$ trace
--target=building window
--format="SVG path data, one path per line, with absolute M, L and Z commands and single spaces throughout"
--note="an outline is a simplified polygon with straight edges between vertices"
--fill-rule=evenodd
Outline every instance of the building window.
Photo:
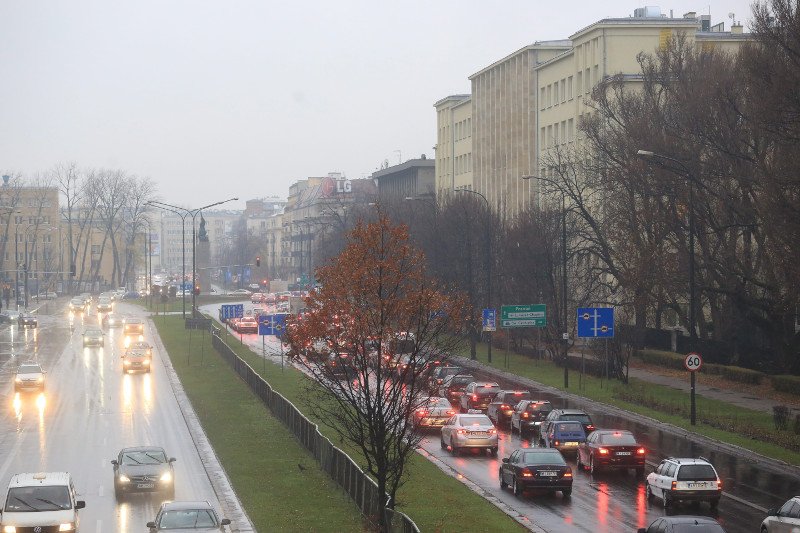
M 573 76 L 569 76 L 567 79 L 567 99 L 572 101 L 573 97 Z
M 590 93 L 591 85 L 590 73 L 590 69 L 586 68 L 584 72 L 584 76 L 585 88 L 584 92 L 587 94 Z
M 546 107 L 546 91 L 545 87 L 541 87 L 540 90 L 540 110 L 544 110 Z
M 547 88 L 547 98 L 546 96 L 547 107 L 549 107 L 553 104 L 551 104 L 552 100 L 552 85 L 548 85 Z
M 573 141 L 575 137 L 574 133 L 574 119 L 570 118 L 568 121 L 568 133 L 569 137 L 568 139 L 569 141 Z
M 566 80 L 562 78 L 561 83 L 561 101 L 562 103 L 566 101 Z
M 553 136 L 555 145 L 559 144 L 559 124 L 555 122 L 554 127 Z
M 583 82 L 583 74 L 580 70 L 577 74 L 577 92 L 579 95 L 582 94 Z
M 559 101 L 559 83 L 557 80 L 553 85 L 553 105 L 558 105 Z
M 540 146 L 543 151 L 546 147 L 546 129 L 545 127 L 541 127 L 540 136 Z

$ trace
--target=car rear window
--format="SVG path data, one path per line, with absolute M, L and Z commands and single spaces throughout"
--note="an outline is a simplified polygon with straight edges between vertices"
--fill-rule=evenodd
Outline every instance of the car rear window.
M 576 421 L 585 424 L 590 424 L 591 421 L 588 415 L 584 414 L 565 414 L 560 417 L 561 421 L 562 420 Z
M 464 426 L 473 426 L 477 425 L 484 426 L 491 426 L 492 424 L 490 420 L 487 416 L 483 415 L 476 415 L 474 416 L 462 416 L 460 419 L 461 424 Z
M 601 435 L 600 440 L 601 443 L 607 445 L 626 445 L 635 446 L 637 443 L 635 438 L 630 434 L 623 433 L 621 434 L 607 434 Z
M 672 531 L 675 533 L 724 533 L 725 531 L 721 525 L 713 523 L 704 523 L 700 524 L 690 523 L 680 523 L 672 525 Z
M 545 464 L 550 465 L 566 465 L 565 461 L 560 452 L 553 450 L 554 451 L 540 452 L 528 452 L 524 453 L 522 462 L 527 465 L 541 465 Z
M 530 412 L 544 412 L 548 413 L 553 410 L 551 404 L 541 404 L 533 403 L 529 404 L 527 410 Z
M 457 376 L 452 379 L 451 383 L 453 384 L 462 385 L 470 383 L 474 381 L 474 377 L 470 376 L 459 377 Z
M 450 403 L 447 399 L 443 398 L 436 398 L 428 400 L 428 408 L 449 408 L 451 407 Z
M 555 424 L 556 431 L 569 432 L 577 432 L 582 431 L 582 424 L 575 422 L 562 422 Z
M 680 466 L 677 476 L 677 480 L 681 481 L 685 481 L 689 480 L 694 481 L 712 481 L 717 479 L 715 471 L 710 465 L 704 464 L 696 464 L 692 465 L 684 465 Z
M 504 401 L 509 402 L 517 402 L 530 399 L 530 393 L 526 391 L 524 392 L 513 392 L 505 393 L 504 397 Z
M 496 394 L 497 392 L 497 387 L 476 387 L 475 392 L 477 394 Z

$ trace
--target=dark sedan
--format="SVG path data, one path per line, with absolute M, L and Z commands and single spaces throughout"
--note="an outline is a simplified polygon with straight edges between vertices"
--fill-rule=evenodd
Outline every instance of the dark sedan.
M 519 497 L 525 489 L 542 489 L 550 492 L 561 491 L 564 497 L 572 496 L 573 473 L 558 450 L 537 448 L 523 448 L 514 451 L 509 457 L 503 459 L 499 472 L 499 476 L 501 489 L 511 486 L 514 494 Z
M 550 402 L 545 400 L 524 400 L 516 404 L 511 415 L 511 432 L 513 433 L 515 429 L 519 432 L 521 439 L 527 435 L 538 433 L 539 428 L 553 408 Z
M 613 469 L 635 469 L 638 477 L 644 477 L 646 449 L 639 444 L 631 432 L 624 430 L 596 430 L 589 435 L 585 441 L 579 445 L 577 455 L 577 464 L 579 469 L 586 468 L 593 474 L 597 474 L 600 470 Z
M 24 313 L 20 313 L 18 320 L 18 325 L 23 328 L 38 328 L 38 319 L 34 316 L 30 314 Z
M 446 377 L 440 388 L 438 396 L 447 398 L 452 404 L 460 404 L 460 399 L 467 385 L 475 381 L 475 377 L 470 374 L 458 374 Z
M 524 400 L 529 400 L 531 396 L 530 392 L 521 390 L 503 390 L 498 392 L 492 400 L 487 409 L 487 416 L 498 426 L 507 426 L 511 418 L 515 405 Z
M 207 532 L 226 531 L 225 527 L 231 523 L 229 519 L 225 518 L 220 519 L 211 505 L 208 501 L 199 502 L 172 502 L 162 503 L 155 520 L 145 525 L 151 533 L 162 531 L 184 531 Z
M 174 457 L 168 459 L 163 448 L 157 447 L 130 447 L 121 450 L 117 459 L 110 461 L 113 466 L 115 495 L 118 501 L 122 500 L 125 494 L 136 492 L 161 492 L 166 499 L 174 499 L 174 471 L 173 462 L 177 461 Z

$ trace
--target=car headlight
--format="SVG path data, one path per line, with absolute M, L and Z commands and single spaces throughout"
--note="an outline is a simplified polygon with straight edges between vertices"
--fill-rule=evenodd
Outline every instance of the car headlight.
M 59 525 L 59 531 L 74 531 L 74 524 L 72 523 L 63 523 Z
M 165 482 L 171 482 L 172 480 L 172 476 L 170 472 L 166 472 L 160 477 L 160 481 Z
M 125 361 L 124 359 L 124 365 L 127 366 L 130 364 L 130 361 L 126 359 Z
M 44 380 L 43 376 L 39 376 L 37 380 L 39 382 L 43 382 Z
M 22 379 L 20 377 L 16 377 L 15 380 L 18 383 L 22 382 Z
M 124 474 L 120 474 L 118 480 L 123 483 L 127 483 L 130 482 L 130 479 L 126 476 Z
M 14 526 L 4 526 L 3 531 L 3 533 L 16 533 L 16 527 Z

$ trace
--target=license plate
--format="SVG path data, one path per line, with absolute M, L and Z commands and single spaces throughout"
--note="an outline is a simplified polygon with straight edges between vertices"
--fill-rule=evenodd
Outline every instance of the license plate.
M 474 432 L 470 432 L 470 435 L 473 436 L 477 436 L 482 437 L 487 435 L 487 433 L 486 432 L 476 431 Z
M 621 456 L 630 456 L 631 454 L 631 452 L 629 451 L 625 451 L 621 452 L 616 452 L 616 455 Z
M 540 474 L 540 476 L 547 477 L 553 477 L 557 476 L 557 472 L 551 471 L 541 471 Z
M 689 488 L 705 488 L 708 486 L 707 482 L 695 482 L 693 483 L 689 483 L 687 484 Z
M 150 489 L 154 488 L 154 483 L 139 483 L 141 484 L 137 484 L 137 488 L 142 489 Z
M 565 446 L 578 446 L 578 442 L 565 442 Z

